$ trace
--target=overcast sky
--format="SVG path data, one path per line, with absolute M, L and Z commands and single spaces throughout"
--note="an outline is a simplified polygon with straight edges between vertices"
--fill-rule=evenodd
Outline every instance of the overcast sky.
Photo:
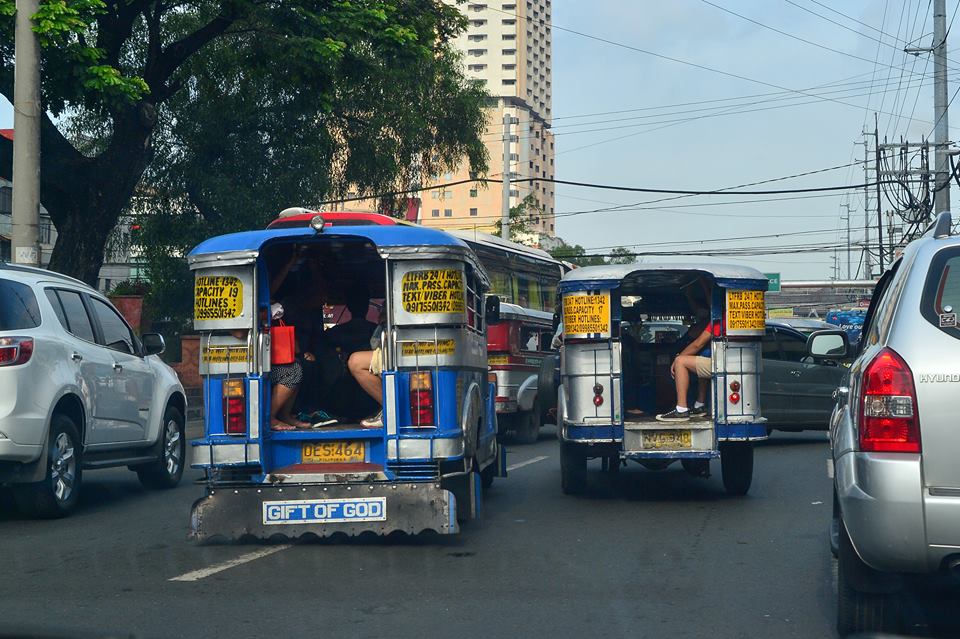
M 932 59 L 903 55 L 904 40 L 928 47 L 932 39 L 932 11 L 927 0 L 820 0 L 875 30 L 837 14 L 811 0 L 711 0 L 716 4 L 786 33 L 839 51 L 833 52 L 794 39 L 725 12 L 701 0 L 640 0 L 554 1 L 554 121 L 558 179 L 647 187 L 710 190 L 846 164 L 864 157 L 861 132 L 865 121 L 873 131 L 873 111 L 881 111 L 880 132 L 894 138 L 904 135 L 915 141 L 932 134 Z M 855 208 L 853 242 L 863 237 L 862 193 L 784 201 L 674 209 L 596 213 L 564 217 L 562 213 L 651 200 L 665 197 L 559 186 L 557 202 L 559 235 L 589 248 L 625 244 L 648 244 L 648 250 L 767 245 L 808 245 L 846 241 L 846 224 L 839 221 L 844 202 Z M 824 278 L 832 275 L 833 251 L 815 254 L 726 258 L 767 271 L 781 271 L 784 278 Z M 863 169 L 858 166 L 756 187 L 760 189 L 794 188 L 863 183 Z M 670 105 L 781 92 L 777 87 L 829 95 L 845 105 L 801 94 L 770 95 L 735 101 L 679 106 Z M 825 233 L 696 245 L 692 241 L 827 229 Z M 739 79 L 628 49 L 633 47 L 758 81 Z M 741 197 L 690 197 L 658 206 L 745 200 Z M 668 121 L 716 113 L 719 107 L 742 112 L 678 123 Z M 578 118 L 566 117 L 651 107 L 669 108 Z M 796 4 L 849 27 L 850 31 L 802 10 Z M 569 29 L 616 43 L 603 42 L 562 30 Z M 840 255 L 841 275 L 846 276 L 846 253 Z M 948 23 L 958 3 L 948 0 Z M 948 37 L 948 57 L 952 51 L 956 37 Z M 592 134 L 571 132 L 612 127 Z M 651 247 L 652 242 L 688 242 Z M 854 254 L 853 269 L 856 274 L 860 254 Z M 839 84 L 828 89 L 810 89 L 830 83 Z
M 847 164 L 863 158 L 861 130 L 865 122 L 873 130 L 873 111 L 880 111 L 880 131 L 892 139 L 903 135 L 915 141 L 932 134 L 932 61 L 900 52 L 906 42 L 928 47 L 932 39 L 932 10 L 927 0 L 710 0 L 715 4 L 814 44 L 805 43 L 729 14 L 701 0 L 553 0 L 553 102 L 557 179 L 652 188 L 711 190 Z M 658 199 L 662 196 L 560 186 L 557 190 L 557 231 L 566 241 L 592 248 L 637 244 L 652 250 L 695 250 L 735 246 L 805 246 L 846 241 L 846 225 L 839 219 L 848 201 L 853 211 L 853 242 L 863 238 L 862 194 L 711 206 L 693 205 L 746 200 L 743 196 L 691 197 L 648 206 L 682 205 L 679 209 L 563 214 Z M 785 279 L 827 278 L 832 272 L 834 253 L 830 252 L 721 259 L 757 266 L 761 271 L 781 271 Z M 796 188 L 863 183 L 862 166 L 856 166 L 761 186 L 757 189 Z M 810 234 L 697 244 L 699 240 L 804 232 Z M 0 127 L 12 127 L 12 110 L 7 103 L 0 105 Z M 712 71 L 656 57 L 651 52 L 716 70 Z M 948 23 L 960 3 L 947 0 Z M 846 254 L 840 252 L 841 275 L 846 276 Z M 855 253 L 852 266 L 856 276 L 860 253 Z M 950 35 L 947 46 L 951 52 L 958 39 Z M 822 5 L 844 12 L 851 20 Z

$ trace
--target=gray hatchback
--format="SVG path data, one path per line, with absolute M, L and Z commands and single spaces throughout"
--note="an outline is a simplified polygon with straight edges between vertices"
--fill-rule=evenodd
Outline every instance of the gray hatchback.
M 842 635 L 868 631 L 896 631 L 901 622 L 900 608 L 905 574 L 951 579 L 960 573 L 960 431 L 956 399 L 960 394 L 960 327 L 956 318 L 960 307 L 960 237 L 951 237 L 951 215 L 945 212 L 921 238 L 911 243 L 877 284 L 864 326 L 863 335 L 850 370 L 849 384 L 839 389 L 830 429 L 834 491 L 833 548 L 838 557 L 838 629 Z M 810 355 L 841 357 L 847 349 L 846 335 L 841 331 L 823 331 L 810 336 Z

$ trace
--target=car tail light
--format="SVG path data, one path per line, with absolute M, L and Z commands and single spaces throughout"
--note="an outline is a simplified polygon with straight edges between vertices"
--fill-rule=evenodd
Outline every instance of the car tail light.
M 0 367 L 5 366 L 11 366 L 23 364 L 29 361 L 32 355 L 34 348 L 34 342 L 33 338 L 21 337 L 2 337 L 0 340 Z
M 434 426 L 434 403 L 432 387 L 432 376 L 430 372 L 415 372 L 410 375 L 410 398 L 411 424 L 416 427 Z
M 245 434 L 247 430 L 245 389 L 242 379 L 229 379 L 224 381 L 223 388 L 223 409 L 225 420 L 225 429 L 227 434 Z
M 863 373 L 859 420 L 859 438 L 861 450 L 872 452 L 892 452 L 917 453 L 921 450 L 919 421 L 917 413 L 917 401 L 912 372 L 904 360 L 892 349 L 884 348 L 869 364 Z

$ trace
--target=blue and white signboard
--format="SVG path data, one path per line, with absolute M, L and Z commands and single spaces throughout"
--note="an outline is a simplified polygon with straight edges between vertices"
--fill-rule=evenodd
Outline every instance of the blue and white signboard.
M 364 497 L 358 498 L 306 500 L 267 501 L 262 503 L 263 525 L 293 524 L 342 523 L 380 521 L 386 521 L 386 497 Z

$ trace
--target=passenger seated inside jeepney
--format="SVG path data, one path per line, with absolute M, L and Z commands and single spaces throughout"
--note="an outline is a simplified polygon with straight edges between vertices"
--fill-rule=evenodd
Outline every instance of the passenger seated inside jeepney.
M 665 274 L 650 277 L 651 283 L 625 282 L 624 291 L 631 294 L 621 296 L 621 340 L 625 421 L 646 421 L 676 409 L 677 401 L 674 362 L 685 349 L 696 348 L 695 357 L 704 357 L 703 349 L 692 345 L 710 328 L 709 283 L 698 277 L 691 278 L 689 273 L 678 273 L 672 279 Z M 710 383 L 709 360 L 696 359 L 696 363 L 708 362 L 702 374 L 697 374 L 698 383 L 689 390 L 691 407 L 689 417 L 707 417 L 708 411 L 706 404 Z M 676 294 L 679 288 L 683 295 Z
M 376 325 L 366 319 L 372 294 L 381 298 L 385 295 L 382 260 L 371 245 L 363 242 L 341 242 L 299 246 L 283 245 L 271 248 L 265 255 L 272 296 L 283 308 L 285 324 L 294 327 L 298 355 L 292 367 L 299 375 L 284 377 L 287 382 L 299 382 L 292 395 L 293 406 L 283 403 L 281 409 L 284 418 L 277 420 L 301 428 L 353 423 L 379 409 L 375 401 L 359 386 L 347 368 L 347 360 L 353 351 L 369 349 L 370 335 Z M 341 314 L 344 321 L 325 329 L 325 310 L 345 302 L 352 315 Z M 284 393 L 278 400 L 290 399 L 290 393 L 276 387 L 283 385 L 278 377 L 273 393 Z

